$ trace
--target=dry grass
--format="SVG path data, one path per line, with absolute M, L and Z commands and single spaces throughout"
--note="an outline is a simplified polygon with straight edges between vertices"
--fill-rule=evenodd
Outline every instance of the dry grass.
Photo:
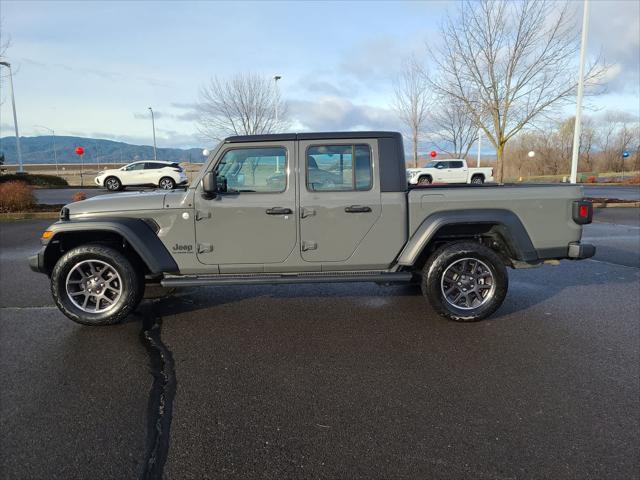
M 11 181 L 0 184 L 0 212 L 14 212 L 30 210 L 35 206 L 36 201 L 32 191 L 32 187 L 21 181 Z

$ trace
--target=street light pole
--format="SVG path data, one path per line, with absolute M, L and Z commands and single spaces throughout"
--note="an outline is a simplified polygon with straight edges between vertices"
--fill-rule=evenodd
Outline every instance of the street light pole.
M 279 115 L 278 114 L 279 98 L 278 81 L 283 77 L 279 75 L 276 75 L 272 78 L 274 79 L 275 87 L 275 120 L 276 128 L 278 128 Z
M 482 133 L 481 129 L 478 129 L 478 136 L 477 155 L 477 166 L 479 169 L 481 162 L 481 145 Z
M 3 61 L 0 64 L 7 67 L 9 71 L 10 86 L 11 90 L 11 95 L 13 114 L 15 131 L 16 141 L 16 148 L 19 166 L 18 171 L 20 173 L 24 172 L 23 166 L 21 149 L 17 118 L 16 110 L 14 89 L 12 77 L 12 72 L 10 63 Z
M 276 75 L 273 77 L 275 86 L 275 128 L 279 130 L 279 114 L 278 116 L 279 98 L 278 81 L 283 77 L 279 75 Z M 276 157 L 276 173 L 280 173 L 279 162 L 279 157 Z
M 56 175 L 60 174 L 59 173 L 57 158 L 56 142 L 55 137 L 55 131 L 52 129 L 48 127 L 41 125 L 36 125 L 37 128 L 42 128 L 47 130 L 52 133 L 53 141 L 53 148 L 54 160 L 56 168 Z
M 579 64 L 579 74 L 577 92 L 577 98 L 576 113 L 574 131 L 572 157 L 570 182 L 574 185 L 577 181 L 577 174 L 579 154 L 580 144 L 581 126 L 582 103 L 584 84 L 584 70 L 586 47 L 588 30 L 589 10 L 589 0 L 584 0 L 583 5 L 583 19 L 581 41 L 581 46 Z
M 157 161 L 157 154 L 156 139 L 155 126 L 154 113 L 151 107 L 148 107 L 148 109 L 151 113 L 153 132 L 154 152 L 154 160 Z

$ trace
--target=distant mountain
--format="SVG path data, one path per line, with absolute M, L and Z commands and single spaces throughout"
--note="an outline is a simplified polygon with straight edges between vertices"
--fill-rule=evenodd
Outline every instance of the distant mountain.
M 85 149 L 84 163 L 126 163 L 140 159 L 142 160 L 153 159 L 153 147 L 146 145 L 136 145 L 108 140 L 70 136 L 55 136 L 57 163 L 80 163 L 80 157 L 74 153 L 77 146 L 81 146 Z M 37 136 L 35 137 L 20 137 L 23 164 L 54 164 L 53 136 Z M 157 148 L 157 154 L 158 160 L 177 162 L 203 162 L 202 148 L 181 149 L 177 148 Z M 5 153 L 5 165 L 18 164 L 15 137 L 2 137 L 0 141 L 0 152 Z

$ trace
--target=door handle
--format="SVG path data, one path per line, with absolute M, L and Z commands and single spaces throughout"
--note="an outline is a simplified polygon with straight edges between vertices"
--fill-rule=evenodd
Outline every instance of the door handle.
M 370 207 L 368 206 L 354 205 L 350 205 L 352 206 L 349 206 L 344 209 L 346 213 L 365 213 L 370 212 L 372 211 Z
M 266 214 L 271 215 L 288 215 L 293 213 L 291 209 L 289 208 L 278 207 L 274 207 L 266 210 Z

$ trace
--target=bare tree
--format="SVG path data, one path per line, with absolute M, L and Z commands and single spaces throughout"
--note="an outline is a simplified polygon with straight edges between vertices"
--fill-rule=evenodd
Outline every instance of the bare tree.
M 422 68 L 414 57 L 410 57 L 405 63 L 402 72 L 396 80 L 395 85 L 395 94 L 393 106 L 401 121 L 407 129 L 412 143 L 413 163 L 414 167 L 418 167 L 418 145 L 421 138 L 428 113 L 429 99 L 427 79 L 423 72 Z
M 611 172 L 619 172 L 623 167 L 623 153 L 633 148 L 634 139 L 637 142 L 638 132 L 640 125 L 638 118 L 626 112 L 614 111 L 608 111 L 600 118 L 597 133 L 596 143 L 600 150 L 604 163 L 604 168 Z
M 475 123 L 479 125 L 495 148 L 497 155 L 497 181 L 503 181 L 505 144 L 518 132 L 540 114 L 567 101 L 573 96 L 577 83 L 575 63 L 579 46 L 578 33 L 573 22 L 568 3 L 561 4 L 548 0 L 524 0 L 516 3 L 503 0 L 460 1 L 457 18 L 447 17 L 441 29 L 442 46 L 430 51 L 439 73 L 431 83 L 437 93 L 464 102 Z M 604 72 L 604 67 L 588 67 L 585 77 L 588 84 L 597 83 Z
M 586 171 L 591 172 L 594 170 L 594 160 L 592 152 L 596 134 L 592 119 L 589 117 L 583 117 L 582 122 L 580 146 L 580 152 L 582 156 L 583 164 L 586 168 Z M 575 116 L 574 118 L 574 126 L 575 124 Z
M 440 97 L 437 101 L 433 109 L 429 124 L 432 131 L 430 139 L 437 149 L 445 152 L 453 158 L 458 158 L 465 159 L 471 148 L 478 138 L 478 127 L 469 113 L 464 103 L 455 98 Z
M 274 84 L 268 78 L 252 73 L 245 74 L 241 73 L 235 75 L 228 79 L 222 79 L 218 77 L 211 78 L 208 84 L 200 89 L 199 100 L 197 106 L 199 131 L 205 137 L 215 140 L 219 140 L 229 135 L 248 135 L 272 133 L 287 128 L 288 124 L 285 119 L 287 115 L 286 106 L 280 99 Z M 276 105 L 278 113 L 278 120 L 276 120 Z

